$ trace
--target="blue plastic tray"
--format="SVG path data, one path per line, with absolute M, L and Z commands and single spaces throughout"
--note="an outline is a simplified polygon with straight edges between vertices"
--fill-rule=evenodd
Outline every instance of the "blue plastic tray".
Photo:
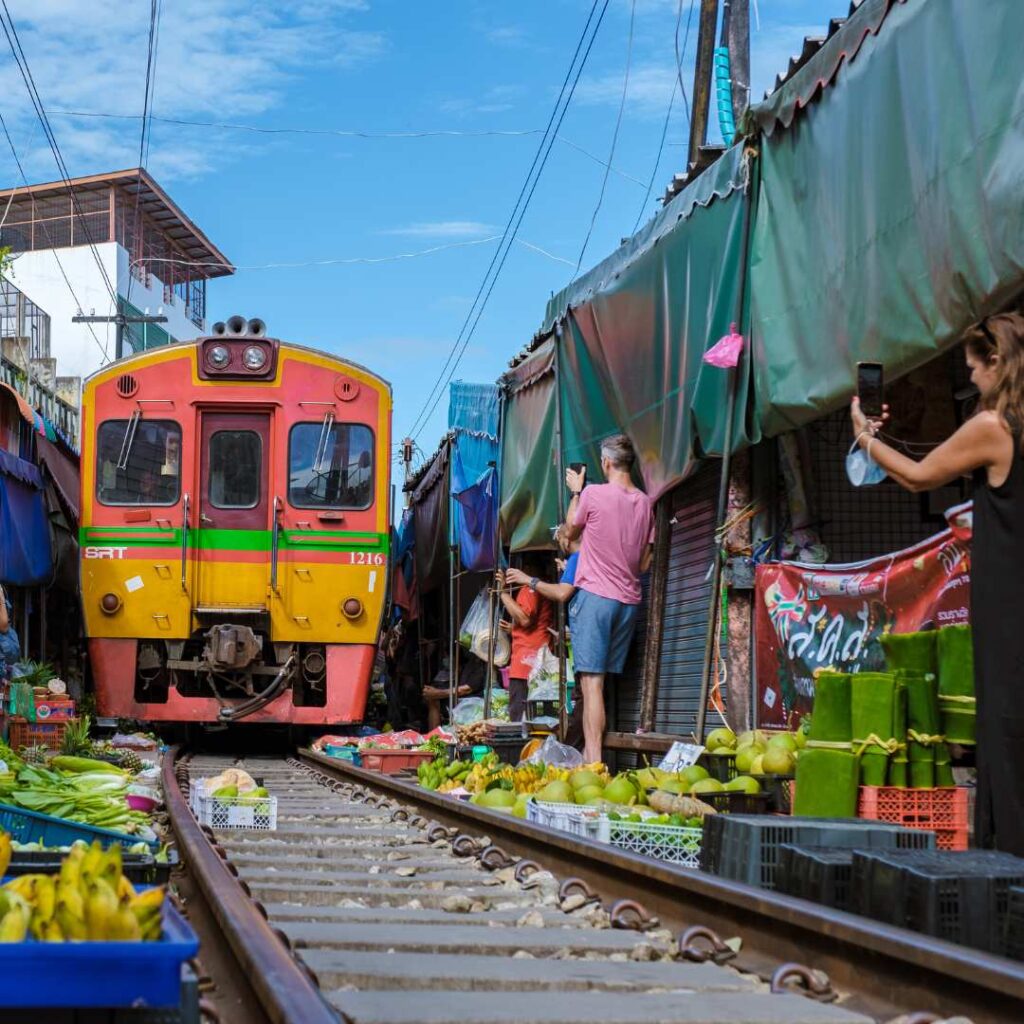
M 158 942 L 81 942 L 49 943 L 29 941 L 0 945 L 0 1007 L 81 1008 L 161 1007 L 178 1006 L 181 998 L 181 968 L 184 963 L 195 956 L 199 947 L 198 937 L 172 905 L 165 904 L 163 913 L 164 933 Z
M 126 848 L 141 842 L 145 842 L 154 850 L 159 849 L 159 841 L 149 841 L 125 834 L 31 811 L 17 806 L 0 803 L 0 828 L 10 833 L 12 839 L 20 843 L 38 842 L 51 847 L 70 845 L 79 839 L 89 843 L 98 838 L 105 847 L 117 842 Z
M 327 744 L 324 749 L 327 755 L 334 758 L 348 761 L 352 763 L 356 766 L 361 766 L 362 760 L 357 750 L 352 747 L 331 744 Z

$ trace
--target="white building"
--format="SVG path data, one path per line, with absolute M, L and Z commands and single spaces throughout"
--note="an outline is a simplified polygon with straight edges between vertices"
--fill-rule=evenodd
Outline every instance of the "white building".
M 232 274 L 235 268 L 143 169 L 128 170 L 71 179 L 71 183 L 57 182 L 0 190 L 0 210 L 7 210 L 0 233 L 0 246 L 10 247 L 14 259 L 8 274 L 19 290 L 51 315 L 50 353 L 61 375 L 84 377 L 122 355 L 196 336 L 206 331 L 206 284 L 209 279 Z M 118 348 L 118 327 L 113 323 L 73 323 L 72 318 L 80 314 L 112 318 L 119 313 L 130 317 L 145 314 L 167 316 L 166 323 L 125 325 L 121 352 Z

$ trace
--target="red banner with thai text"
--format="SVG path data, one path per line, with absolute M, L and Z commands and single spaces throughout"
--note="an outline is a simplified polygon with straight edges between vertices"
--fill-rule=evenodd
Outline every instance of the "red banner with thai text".
M 847 672 L 884 670 L 885 661 L 878 637 L 887 630 L 898 634 L 970 621 L 970 550 L 972 506 L 968 504 L 948 511 L 949 529 L 905 550 L 856 564 L 817 566 L 786 562 L 759 565 L 756 570 L 756 631 L 757 719 L 760 727 L 787 727 L 796 717 L 811 710 L 814 690 L 814 672 L 825 667 Z

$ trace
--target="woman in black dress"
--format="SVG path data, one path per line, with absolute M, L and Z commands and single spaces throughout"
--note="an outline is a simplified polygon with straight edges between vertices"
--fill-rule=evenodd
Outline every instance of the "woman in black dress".
M 970 472 L 975 477 L 972 555 L 972 611 L 977 707 L 977 765 L 978 783 L 975 823 L 975 843 L 1024 857 L 1024 315 L 1009 313 L 988 317 L 966 333 L 963 343 L 972 381 L 980 393 L 979 411 L 922 461 L 913 461 L 875 436 L 883 422 L 865 418 L 855 397 L 851 412 L 857 442 L 897 483 L 912 491 L 932 490 Z

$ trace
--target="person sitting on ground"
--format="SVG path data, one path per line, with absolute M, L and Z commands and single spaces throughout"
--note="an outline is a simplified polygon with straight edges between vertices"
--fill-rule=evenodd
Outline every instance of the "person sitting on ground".
M 565 526 L 567 539 L 583 538 L 575 580 L 577 592 L 569 607 L 575 672 L 584 701 L 585 760 L 590 764 L 602 760 L 602 739 L 605 727 L 604 680 L 607 673 L 622 673 L 635 628 L 638 608 L 642 598 L 640 579 L 651 563 L 653 532 L 653 510 L 648 496 L 634 485 L 631 474 L 637 457 L 631 442 L 624 434 L 605 440 L 601 446 L 601 468 L 607 483 L 585 487 L 585 474 L 568 469 L 565 478 L 572 495 Z
M 506 571 L 500 569 L 495 573 L 502 605 L 512 619 L 510 626 L 512 649 L 509 670 L 509 717 L 512 722 L 524 721 L 527 709 L 528 681 L 534 657 L 549 642 L 549 629 L 553 623 L 552 607 L 549 601 L 538 592 L 542 570 L 535 555 L 528 555 L 523 563 L 527 584 L 520 586 L 515 598 L 507 587 Z

